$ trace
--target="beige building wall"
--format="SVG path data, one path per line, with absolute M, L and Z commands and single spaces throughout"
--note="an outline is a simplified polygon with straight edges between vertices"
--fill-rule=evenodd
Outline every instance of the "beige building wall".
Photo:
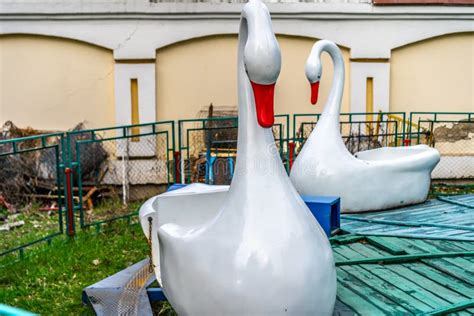
M 30 126 L 34 128 L 48 130 L 64 130 L 72 128 L 79 122 L 86 121 L 88 127 L 100 127 L 111 126 L 115 125 L 114 104 L 114 61 L 112 51 L 84 43 L 60 38 L 22 35 L 0 36 L 0 125 L 7 120 L 11 120 L 20 127 Z
M 391 60 L 390 110 L 407 112 L 414 111 L 438 111 L 459 112 L 474 111 L 474 33 L 458 33 L 430 39 L 412 44 L 393 50 Z
M 215 106 L 237 106 L 237 36 L 231 35 L 222 35 L 202 38 L 186 41 L 157 50 L 156 62 L 157 108 L 157 120 L 196 118 L 200 110 L 206 109 L 211 102 Z M 275 114 L 307 113 L 320 112 L 328 96 L 332 80 L 333 68 L 329 55 L 324 54 L 323 61 L 323 78 L 320 90 L 320 100 L 315 108 L 310 103 L 310 88 L 304 72 L 304 67 L 312 46 L 316 40 L 302 37 L 277 36 L 280 45 L 282 56 L 282 68 L 276 87 L 275 102 Z M 343 103 L 343 111 L 349 111 L 349 74 L 346 73 L 346 85 Z M 347 73 L 349 69 L 349 49 L 342 48 Z

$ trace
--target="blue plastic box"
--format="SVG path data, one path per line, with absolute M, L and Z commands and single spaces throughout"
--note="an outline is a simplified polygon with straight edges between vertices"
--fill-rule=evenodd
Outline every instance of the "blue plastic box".
M 330 237 L 332 231 L 340 227 L 340 197 L 318 196 L 302 196 L 304 201 L 325 232 L 328 237 Z

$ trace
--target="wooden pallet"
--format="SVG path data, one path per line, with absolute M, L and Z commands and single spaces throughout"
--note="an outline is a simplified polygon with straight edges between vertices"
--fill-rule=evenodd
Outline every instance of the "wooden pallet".
M 444 239 L 455 240 L 474 241 L 474 195 L 459 195 L 461 196 L 439 197 L 417 205 L 396 209 L 391 211 L 375 212 L 353 215 L 341 215 L 341 228 L 354 234 L 388 236 L 413 237 L 427 239 Z
M 474 242 L 439 240 L 428 240 L 409 238 L 374 236 L 344 235 L 332 238 L 332 244 L 337 266 L 338 288 L 338 299 L 358 314 L 363 315 L 423 314 L 428 315 L 440 315 L 444 314 L 461 315 L 474 315 Z

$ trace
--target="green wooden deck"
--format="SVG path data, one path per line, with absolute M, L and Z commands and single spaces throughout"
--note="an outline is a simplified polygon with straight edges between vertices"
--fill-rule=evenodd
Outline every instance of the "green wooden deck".
M 336 236 L 331 238 L 337 268 L 338 286 L 338 299 L 335 315 L 411 315 L 474 315 L 474 242 L 458 240 L 460 236 L 467 239 L 471 239 L 474 211 L 471 207 L 460 204 L 453 208 L 453 203 L 431 200 L 423 205 L 384 213 L 374 213 L 362 216 L 363 221 L 352 220 L 346 227 L 353 229 L 356 233 Z M 473 198 L 464 197 L 452 201 L 472 205 Z M 439 217 L 424 211 L 434 209 L 445 217 L 441 222 Z M 464 226 L 465 230 L 450 226 L 442 227 L 444 222 Z M 419 225 L 422 221 L 430 230 L 425 230 Z M 387 221 L 372 223 L 364 219 Z M 450 213 L 455 215 L 455 219 L 444 216 Z M 429 226 L 430 222 L 441 225 Z M 398 219 L 408 221 L 407 225 Z M 391 233 L 397 236 L 383 236 Z M 443 203 L 446 203 L 445 209 L 443 214 Z M 436 236 L 433 229 L 439 230 Z M 464 223 L 459 220 L 464 217 Z
M 366 234 L 382 236 L 388 236 L 411 237 L 427 239 L 442 239 L 470 241 L 474 241 L 474 195 L 464 195 L 447 197 L 439 197 L 420 204 L 383 212 L 372 212 L 361 214 L 357 214 L 341 215 L 341 221 L 342 229 L 354 234 Z

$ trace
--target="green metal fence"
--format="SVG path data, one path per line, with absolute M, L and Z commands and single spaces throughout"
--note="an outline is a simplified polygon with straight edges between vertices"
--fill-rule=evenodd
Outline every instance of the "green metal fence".
M 472 136 L 474 133 L 474 112 L 411 112 L 409 116 L 408 133 L 408 138 L 412 145 L 419 144 L 425 144 L 435 148 L 441 153 L 441 160 L 433 173 L 433 177 L 439 179 L 453 179 L 474 178 L 474 140 Z
M 405 112 L 376 112 L 372 113 L 340 113 L 340 129 L 341 135 L 349 151 L 353 153 L 363 150 L 367 150 L 384 146 L 398 146 L 403 145 L 406 130 L 405 125 Z M 296 156 L 300 150 L 319 120 L 320 114 L 295 114 L 293 117 L 293 140 L 295 143 Z
M 190 119 L 178 120 L 178 146 L 181 158 L 180 163 L 181 182 L 185 183 L 198 182 L 213 184 L 229 184 L 232 177 L 236 157 L 238 121 L 237 117 L 218 117 L 216 118 Z M 288 158 L 289 115 L 276 115 L 273 130 L 276 144 L 285 165 Z
M 174 150 L 174 121 L 169 121 L 144 124 L 123 126 L 108 128 L 75 131 L 67 133 L 67 165 L 72 171 L 71 183 L 75 189 L 73 193 L 72 204 L 74 216 L 78 211 L 80 227 L 87 227 L 122 218 L 130 219 L 144 200 L 163 191 L 169 183 L 174 182 L 175 172 L 173 156 Z
M 78 227 L 84 228 L 120 219 L 135 220 L 136 210 L 144 200 L 162 192 L 172 182 L 202 182 L 212 184 L 228 184 L 231 180 L 237 152 L 237 117 L 217 118 L 178 120 L 177 125 L 178 136 L 176 140 L 174 121 L 83 130 L 13 139 L 0 140 L 0 256 L 15 253 L 23 254 L 24 248 L 44 241 L 48 242 L 65 231 L 72 235 Z M 408 117 L 402 112 L 381 112 L 377 113 L 342 113 L 340 117 L 341 134 L 348 148 L 352 152 L 385 146 L 404 146 L 424 144 L 437 148 L 441 154 L 441 162 L 433 173 L 433 178 L 474 178 L 474 112 L 459 113 L 443 112 L 411 112 Z M 290 135 L 290 115 L 277 115 L 273 129 L 276 144 L 285 165 L 289 168 L 289 163 L 297 154 L 319 119 L 320 114 L 294 114 L 292 120 L 292 131 Z M 451 191 L 443 187 L 440 192 Z
M 21 138 L 0 140 L 0 212 L 1 216 L 0 227 L 0 256 L 17 253 L 22 256 L 25 248 L 43 242 L 50 243 L 52 238 L 63 233 L 64 192 L 62 185 L 64 178 L 62 164 L 65 160 L 64 151 L 64 139 L 63 134 L 49 134 Z

